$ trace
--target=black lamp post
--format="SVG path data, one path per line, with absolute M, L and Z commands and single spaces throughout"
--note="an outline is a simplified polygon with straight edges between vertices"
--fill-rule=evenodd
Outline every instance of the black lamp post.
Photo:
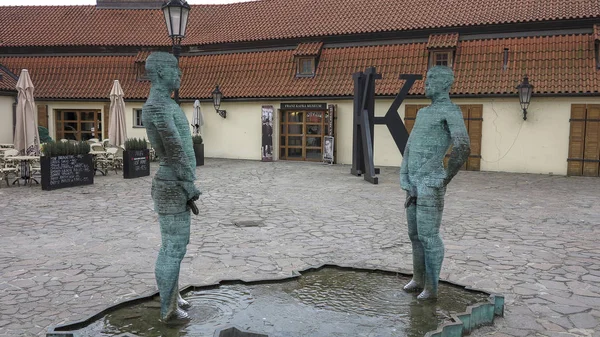
M 185 0 L 167 0 L 161 7 L 165 18 L 165 22 L 167 26 L 169 36 L 172 40 L 172 48 L 173 54 L 177 59 L 179 61 L 181 50 L 181 41 L 185 36 L 190 7 Z M 179 105 L 179 91 L 177 88 L 174 93 L 174 99 Z
M 223 95 L 220 89 L 218 84 L 215 89 L 211 94 L 213 99 L 213 103 L 216 111 L 222 118 L 226 118 L 226 111 L 224 110 L 219 110 L 221 102 Z
M 523 119 L 527 121 L 527 109 L 530 103 L 531 98 L 534 86 L 529 83 L 528 77 L 526 74 L 523 79 L 523 82 L 519 84 L 516 88 L 518 90 L 521 108 L 523 109 Z

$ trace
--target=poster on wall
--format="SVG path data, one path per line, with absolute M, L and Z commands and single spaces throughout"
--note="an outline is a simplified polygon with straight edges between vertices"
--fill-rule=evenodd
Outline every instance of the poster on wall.
M 330 136 L 325 136 L 324 139 L 323 160 L 326 163 L 333 164 L 334 162 L 334 137 Z
M 262 142 L 261 151 L 262 161 L 273 161 L 273 141 L 272 137 L 273 129 L 273 114 L 274 110 L 273 106 L 262 106 Z

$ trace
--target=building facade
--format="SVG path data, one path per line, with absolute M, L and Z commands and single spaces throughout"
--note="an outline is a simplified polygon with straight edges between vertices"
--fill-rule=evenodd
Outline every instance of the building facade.
M 424 74 L 435 64 L 452 66 L 457 78 L 450 95 L 463 111 L 473 150 L 465 169 L 470 170 L 598 176 L 600 161 L 600 4 L 596 1 L 510 1 L 501 4 L 490 1 L 468 0 L 452 9 L 435 0 L 396 2 L 385 0 L 308 1 L 263 0 L 227 5 L 193 5 L 180 62 L 183 74 L 180 95 L 183 109 L 192 120 L 194 100 L 200 100 L 205 122 L 201 129 L 207 157 L 261 160 L 262 107 L 273 107 L 273 159 L 321 161 L 325 136 L 334 136 L 336 163 L 352 163 L 353 74 L 373 66 L 382 77 L 376 81 L 376 115 L 384 116 L 402 85 L 401 74 Z M 47 126 L 53 139 L 83 139 L 107 137 L 109 93 L 114 79 L 118 79 L 125 91 L 128 137 L 145 137 L 145 130 L 141 122 L 141 108 L 150 88 L 144 69 L 145 58 L 152 50 L 171 50 L 158 1 L 136 1 L 127 2 L 101 1 L 95 6 L 0 7 L 0 20 L 9 24 L 0 34 L 0 65 L 15 75 L 27 68 L 34 82 L 39 125 Z M 402 158 L 386 127 L 375 126 L 374 159 L 377 166 L 399 166 Z M 409 131 L 419 108 L 427 104 L 422 81 L 417 81 L 398 110 Z M 526 74 L 535 90 L 524 121 L 516 87 Z M 9 90 L 13 80 L 0 89 L 0 114 L 3 121 L 11 121 L 15 92 Z M 210 96 L 217 84 L 224 95 L 220 109 L 228 111 L 225 119 L 216 113 Z M 0 127 L 0 142 L 11 139 L 9 122 Z M 19 22 L 35 22 L 25 30 Z

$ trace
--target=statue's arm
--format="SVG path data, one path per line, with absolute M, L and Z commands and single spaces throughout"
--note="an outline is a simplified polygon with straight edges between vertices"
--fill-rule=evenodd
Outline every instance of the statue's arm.
M 194 186 L 195 172 L 192 167 L 188 157 L 185 152 L 178 129 L 175 125 L 173 118 L 166 114 L 162 113 L 155 116 L 154 123 L 161 138 L 165 154 L 164 159 L 168 165 L 172 168 L 176 175 L 175 178 L 181 182 L 188 195 L 188 199 L 196 198 L 201 192 Z
M 408 176 L 408 166 L 409 148 L 409 144 L 407 141 L 407 144 L 405 148 L 402 160 L 400 170 L 400 185 L 402 189 L 406 191 L 410 191 L 411 190 L 410 183 Z
M 446 115 L 446 122 L 448 126 L 451 138 L 452 145 L 452 149 L 448 163 L 447 170 L 447 175 L 445 183 L 446 185 L 455 176 L 468 158 L 470 151 L 470 142 L 469 137 L 463 118 L 462 111 L 456 105 L 455 108 L 448 111 Z

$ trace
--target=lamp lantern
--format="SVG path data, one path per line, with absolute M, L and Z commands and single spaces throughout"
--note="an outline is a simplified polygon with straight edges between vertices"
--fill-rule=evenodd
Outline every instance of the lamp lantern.
M 216 111 L 222 118 L 226 118 L 226 111 L 224 110 L 220 110 L 221 101 L 223 96 L 223 94 L 220 90 L 219 86 L 218 84 L 211 94 L 212 95 L 213 103 L 214 107 Z
M 527 121 L 527 109 L 530 103 L 533 90 L 534 86 L 529 83 L 528 75 L 525 75 L 522 82 L 515 88 L 518 90 L 520 103 L 521 107 L 523 111 L 523 119 Z

